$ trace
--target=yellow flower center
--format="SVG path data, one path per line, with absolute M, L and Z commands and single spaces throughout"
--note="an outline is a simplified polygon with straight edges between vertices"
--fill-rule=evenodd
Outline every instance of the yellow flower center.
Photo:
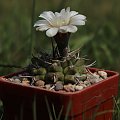
M 63 26 L 68 25 L 70 20 L 69 19 L 65 19 L 57 18 L 54 22 L 53 26 L 58 27 L 59 27 Z

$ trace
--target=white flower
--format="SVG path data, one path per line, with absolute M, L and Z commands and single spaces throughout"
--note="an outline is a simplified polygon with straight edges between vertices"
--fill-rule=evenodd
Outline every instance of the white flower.
M 62 33 L 66 33 L 68 32 L 73 33 L 77 31 L 77 29 L 76 25 L 85 25 L 85 23 L 86 17 L 83 15 L 77 13 L 79 12 L 74 11 L 70 11 L 70 7 L 66 8 L 68 9 L 63 9 L 59 12 L 61 13 L 56 12 L 54 13 L 51 11 L 46 11 L 39 15 L 41 16 L 38 16 L 42 18 L 45 20 L 38 20 L 34 25 L 35 28 L 36 26 L 36 30 L 42 31 L 46 31 L 46 35 L 49 37 L 51 37 L 55 36 L 58 32 Z

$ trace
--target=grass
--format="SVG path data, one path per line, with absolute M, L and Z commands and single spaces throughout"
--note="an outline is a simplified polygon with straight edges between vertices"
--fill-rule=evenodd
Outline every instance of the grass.
M 1 100 L 0 101 L 0 120 L 2 120 L 3 112 L 3 104 Z
M 56 115 L 56 111 L 53 103 L 52 105 L 52 109 L 50 109 L 50 107 L 47 97 L 45 97 L 45 100 L 47 107 L 50 120 L 60 120 L 61 119 L 64 106 L 62 106 L 58 114 L 58 116 Z M 72 103 L 71 101 L 68 101 L 68 105 L 65 116 L 64 120 L 69 120 L 69 113 L 71 109 Z M 53 116 L 52 114 L 53 111 Z

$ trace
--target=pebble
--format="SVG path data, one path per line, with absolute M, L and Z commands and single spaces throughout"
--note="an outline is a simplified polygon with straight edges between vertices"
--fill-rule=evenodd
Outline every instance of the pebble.
M 101 77 L 105 79 L 107 78 L 107 73 L 104 71 L 98 71 L 98 73 L 100 76 Z
M 87 79 L 85 82 L 84 80 L 84 84 L 86 84 L 86 85 L 90 83 Z
M 90 74 L 87 75 L 87 79 L 93 84 L 99 82 L 100 78 L 99 80 L 100 76 L 98 74 L 94 73 L 92 75 Z
M 18 76 L 14 76 L 11 78 L 15 79 L 19 79 L 19 77 Z
M 84 82 L 83 81 L 79 81 L 79 84 L 83 84 Z
M 15 80 L 14 78 L 14 82 L 17 83 L 21 83 L 21 80 L 16 78 Z
M 43 87 L 45 87 L 45 89 L 49 90 L 51 88 L 51 84 L 47 84 Z
M 61 81 L 57 81 L 55 85 L 55 90 L 58 91 L 63 89 L 63 83 Z
M 88 80 L 85 80 L 84 83 L 86 86 L 90 86 L 91 84 L 92 83 Z
M 86 88 L 88 86 L 84 84 L 79 84 L 82 86 L 84 87 L 82 88 Z
M 23 78 L 22 81 L 29 81 L 29 79 L 27 78 Z
M 1 77 L 0 79 L 4 81 L 7 81 L 5 80 L 10 81 L 9 79 L 11 78 L 6 79 L 8 78 L 5 78 Z
M 78 81 L 80 82 L 76 83 L 76 87 L 77 85 L 80 86 L 82 85 L 83 87 L 85 85 L 83 81 Z
M 6 80 L 8 80 L 8 81 L 16 83 L 21 83 L 21 80 L 17 78 L 13 79 L 15 78 L 10 78 Z
M 29 82 L 28 78 L 23 78 L 22 80 L 22 84 L 25 85 L 30 85 L 30 80 Z
M 68 85 L 64 85 L 64 90 L 67 92 L 74 92 L 75 90 L 75 85 L 69 84 Z
M 85 73 L 81 75 L 80 74 L 70 75 L 72 74 L 68 75 L 68 74 L 64 76 L 65 75 L 60 72 L 49 72 L 45 75 L 40 75 L 32 76 L 31 78 L 16 76 L 14 76 L 10 78 L 3 78 L 11 82 L 18 83 L 20 83 L 24 85 L 34 85 L 34 86 L 43 88 L 49 90 L 53 91 L 66 92 L 72 92 L 79 91 L 100 81 L 102 81 L 102 80 L 107 78 L 107 74 L 106 72 L 101 70 L 102 71 L 99 71 L 92 73 L 91 72 L 86 74 Z M 33 83 L 32 84 L 31 79 L 33 79 Z M 43 80 L 44 78 L 45 76 L 45 81 Z M 64 85 L 63 83 L 64 80 Z
M 100 77 L 99 80 L 100 81 L 104 80 L 104 79 Z
M 37 80 L 35 83 L 35 86 L 42 87 L 44 87 L 45 83 L 45 82 L 41 80 Z
M 76 92 L 77 91 L 79 91 L 83 89 L 85 87 L 77 85 L 75 87 Z
M 56 85 L 52 85 L 49 90 L 55 91 L 55 88 L 54 90 L 55 86 Z
M 26 86 L 30 85 L 29 82 L 30 81 L 22 81 L 23 86 L 24 85 L 28 85 Z
M 6 79 L 11 82 L 14 82 L 14 80 L 15 79 L 11 78 Z

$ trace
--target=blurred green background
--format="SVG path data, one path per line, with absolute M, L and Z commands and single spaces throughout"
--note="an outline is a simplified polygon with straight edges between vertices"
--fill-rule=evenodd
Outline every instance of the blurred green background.
M 114 70 L 120 72 L 120 0 L 43 0 L 0 0 L 0 64 L 11 64 L 25 66 L 30 62 L 30 55 L 34 52 L 34 48 L 39 49 L 45 49 L 46 51 L 50 51 L 51 45 L 50 39 L 45 36 L 45 32 L 36 32 L 33 27 L 33 23 L 39 19 L 38 17 L 41 12 L 50 10 L 55 11 L 59 11 L 63 8 L 69 6 L 71 7 L 71 10 L 75 10 L 82 14 L 87 15 L 87 21 L 85 26 L 80 26 L 78 31 L 74 34 L 72 34 L 70 41 L 70 45 L 71 49 L 75 49 L 81 46 L 81 54 L 86 56 L 92 62 L 96 60 L 96 64 L 95 66 L 103 69 L 107 69 Z M 17 70 L 12 68 L 9 69 L 0 67 L 0 75 L 4 75 L 14 71 Z

